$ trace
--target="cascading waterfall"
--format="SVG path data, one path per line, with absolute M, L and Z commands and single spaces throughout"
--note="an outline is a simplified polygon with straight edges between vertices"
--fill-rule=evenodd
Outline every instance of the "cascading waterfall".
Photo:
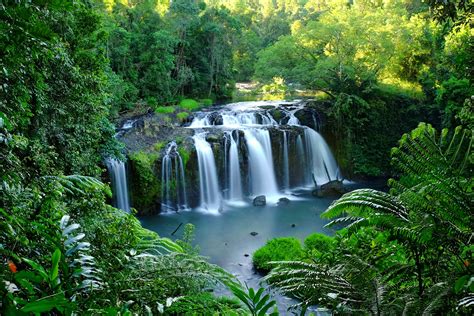
M 298 158 L 301 159 L 301 163 L 297 166 L 299 166 L 299 174 L 300 178 L 297 184 L 298 186 L 305 185 L 306 185 L 311 182 L 311 176 L 312 175 L 307 172 L 308 167 L 306 154 L 305 153 L 305 149 L 302 137 L 301 135 L 298 135 L 296 141 L 296 153 Z
M 338 178 L 338 167 L 326 143 L 319 133 L 309 127 L 302 125 L 296 116 L 297 112 L 304 109 L 304 103 L 278 101 L 274 102 L 245 102 L 228 105 L 213 111 L 197 112 L 189 127 L 195 129 L 194 141 L 198 164 L 200 209 L 208 214 L 218 214 L 223 206 L 248 202 L 246 192 L 252 197 L 265 194 L 267 201 L 275 201 L 283 195 L 288 194 L 295 188 L 313 186 L 314 181 L 319 185 Z M 185 172 L 173 167 L 179 165 L 181 160 L 173 164 L 175 158 L 167 158 L 168 152 L 163 161 L 162 177 L 165 184 L 162 198 L 165 208 L 175 205 L 182 205 L 182 195 L 179 185 L 172 185 L 178 175 Z M 211 129 L 214 143 L 217 135 L 224 135 L 224 141 L 217 143 L 224 148 L 214 152 L 211 145 L 206 139 L 206 135 Z M 281 146 L 276 161 L 279 165 L 274 165 L 273 155 L 275 149 L 271 145 L 280 142 Z M 279 117 L 277 122 L 273 115 L 279 111 L 286 115 L 283 119 Z M 293 155 L 297 155 L 297 164 L 289 166 L 293 161 Z M 173 189 L 176 196 L 179 201 L 173 200 Z M 316 119 L 313 114 L 314 124 L 317 128 Z M 224 164 L 216 167 L 216 161 Z M 218 170 L 223 172 L 222 177 L 218 174 Z M 190 199 L 192 206 L 196 201 Z M 221 157 L 214 157 L 218 152 Z M 279 127 L 286 122 L 284 128 Z M 241 147 L 238 142 L 243 142 Z M 222 198 L 226 199 L 224 204 Z
M 299 126 L 300 125 L 300 121 L 299 120 L 295 115 L 295 111 L 289 111 L 288 113 L 289 119 L 287 123 L 287 125 L 295 125 Z
M 205 212 L 209 214 L 218 214 L 221 207 L 221 196 L 218 181 L 215 159 L 211 146 L 206 140 L 205 133 L 196 133 L 193 137 L 198 159 L 200 190 L 200 208 Z
M 268 130 L 260 129 L 245 129 L 244 134 L 248 150 L 249 158 L 250 184 L 251 194 L 255 196 L 260 195 L 264 195 L 268 197 L 276 197 L 278 194 L 276 179 L 273 166 L 270 137 Z
M 242 186 L 242 182 L 241 177 L 239 156 L 238 149 L 238 145 L 236 141 L 233 136 L 233 132 L 225 132 L 226 139 L 230 142 L 228 154 L 226 156 L 226 167 L 228 182 L 228 195 L 227 197 L 229 201 L 243 201 Z
M 308 169 L 308 173 L 312 175 L 318 184 L 322 184 L 332 180 L 337 180 L 338 176 L 338 166 L 327 144 L 321 135 L 317 132 L 310 128 L 305 128 L 304 133 L 306 154 Z
M 114 159 L 107 159 L 106 162 L 107 167 L 111 176 L 111 180 L 113 188 L 113 193 L 114 203 L 116 207 L 130 213 L 130 206 L 128 193 L 125 163 L 122 161 Z
M 290 187 L 289 180 L 289 167 L 288 146 L 288 140 L 287 131 L 283 131 L 283 190 L 288 191 Z
M 186 191 L 185 176 L 182 159 L 178 151 L 176 142 L 172 141 L 167 146 L 165 155 L 162 160 L 162 186 L 161 199 L 162 211 L 176 211 L 186 209 L 188 208 L 187 203 L 187 196 Z

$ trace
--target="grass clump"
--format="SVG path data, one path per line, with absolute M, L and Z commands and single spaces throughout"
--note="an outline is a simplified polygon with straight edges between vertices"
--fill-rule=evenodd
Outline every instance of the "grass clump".
M 254 253 L 252 258 L 254 266 L 258 269 L 266 272 L 270 271 L 272 267 L 268 262 L 275 261 L 290 261 L 302 259 L 304 252 L 300 242 L 297 238 L 291 237 L 282 237 L 280 238 L 275 238 L 267 241 L 266 245 L 259 249 Z
M 153 145 L 154 150 L 157 151 L 161 151 L 161 149 L 162 149 L 166 146 L 166 142 L 162 141 L 158 142 Z
M 155 113 L 160 114 L 170 114 L 174 112 L 175 110 L 175 108 L 171 106 L 159 106 L 155 108 Z
M 199 101 L 202 105 L 202 106 L 206 107 L 214 105 L 213 104 L 213 100 L 211 99 L 200 99 Z
M 181 122 L 186 120 L 189 116 L 189 113 L 187 112 L 178 112 L 176 116 Z
M 193 99 L 184 99 L 179 103 L 179 107 L 183 108 L 182 109 L 190 111 L 197 110 L 201 107 L 198 101 L 197 101 Z

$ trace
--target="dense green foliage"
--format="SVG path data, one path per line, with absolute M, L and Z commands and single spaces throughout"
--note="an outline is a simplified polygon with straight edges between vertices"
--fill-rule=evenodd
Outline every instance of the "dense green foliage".
M 266 279 L 286 293 L 302 300 L 302 306 L 320 304 L 342 312 L 361 312 L 379 315 L 386 312 L 435 314 L 466 313 L 472 312 L 473 292 L 472 282 L 473 272 L 472 268 L 473 252 L 472 236 L 473 226 L 472 216 L 473 202 L 473 147 L 474 136 L 471 130 L 456 129 L 451 137 L 446 129 L 440 135 L 429 125 L 421 124 L 418 128 L 403 136 L 398 147 L 392 151 L 392 162 L 402 175 L 401 180 L 390 180 L 391 192 L 386 193 L 368 189 L 354 190 L 333 203 L 322 216 L 333 219 L 329 226 L 345 223 L 347 227 L 336 238 L 336 247 L 329 251 L 331 256 L 316 257 L 313 262 L 294 261 L 279 263 Z
M 288 85 L 323 91 L 331 102 L 328 112 L 337 145 L 336 154 L 346 175 L 386 175 L 390 173 L 389 160 L 389 148 L 395 145 L 401 134 L 414 128 L 419 121 L 428 121 L 438 126 L 451 128 L 459 124 L 459 114 L 464 101 L 474 93 L 472 82 L 473 57 L 472 6 L 462 1 L 448 1 L 443 5 L 441 1 L 428 2 L 437 9 L 430 11 L 428 5 L 418 1 L 356 1 L 352 3 L 335 1 L 308 1 L 298 10 L 307 10 L 299 19 L 291 20 L 291 30 L 258 53 L 255 68 L 255 78 L 263 82 L 274 82 L 277 77 Z M 457 11 L 464 22 L 453 24 L 450 19 L 457 16 Z M 433 22 L 433 13 L 445 22 L 437 23 Z
M 184 0 L 168 2 L 153 0 L 145 0 L 132 3 L 124 1 L 109 1 L 102 11 L 106 25 L 105 29 L 109 34 L 107 46 L 111 70 L 109 75 L 113 92 L 114 110 L 118 111 L 133 108 L 137 102 L 145 102 L 149 105 L 176 103 L 183 96 L 205 97 L 214 99 L 229 97 L 232 89 L 233 74 L 232 69 L 232 44 L 240 29 L 240 23 L 234 19 L 228 10 L 222 7 L 207 6 L 203 1 L 188 1 Z

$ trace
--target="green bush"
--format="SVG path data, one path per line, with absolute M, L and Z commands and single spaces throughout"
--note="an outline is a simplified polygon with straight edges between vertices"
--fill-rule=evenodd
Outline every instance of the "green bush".
M 330 253 L 334 248 L 336 243 L 333 237 L 327 236 L 323 234 L 319 233 L 313 233 L 306 238 L 304 242 L 305 251 L 313 257 L 319 258 L 324 255 Z
M 180 112 L 176 115 L 179 120 L 182 121 L 186 120 L 189 116 L 189 113 L 187 112 Z
M 155 113 L 162 114 L 170 114 L 174 112 L 175 110 L 175 108 L 171 106 L 159 106 L 155 108 Z
M 298 260 L 302 258 L 304 254 L 301 244 L 299 240 L 293 237 L 283 237 L 281 238 L 275 238 L 267 241 L 266 245 L 256 251 L 253 255 L 253 263 L 256 268 L 263 271 L 271 271 L 271 265 L 267 263 L 274 261 L 287 261 Z
M 160 193 L 160 184 L 154 172 L 155 164 L 157 157 L 157 155 L 143 152 L 137 152 L 130 154 L 129 160 L 132 170 L 131 193 L 135 206 L 140 212 L 147 213 L 153 211 L 155 203 Z
M 158 142 L 153 145 L 153 149 L 156 151 L 160 151 L 166 146 L 167 142 L 163 141 L 159 141 L 161 142 Z
M 153 108 L 156 108 L 158 106 L 158 102 L 156 98 L 154 97 L 148 97 L 146 100 L 146 101 L 148 105 L 149 106 Z
M 196 100 L 192 99 L 183 99 L 179 104 L 179 106 L 183 109 L 191 111 L 196 110 L 197 110 L 201 107 L 199 103 Z
M 205 107 L 214 105 L 213 104 L 213 100 L 211 99 L 200 99 L 199 102 Z

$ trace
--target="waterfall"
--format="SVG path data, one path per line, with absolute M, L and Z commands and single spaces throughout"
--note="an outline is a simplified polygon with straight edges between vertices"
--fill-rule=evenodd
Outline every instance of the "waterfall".
M 289 125 L 295 125 L 299 126 L 300 125 L 300 121 L 299 120 L 295 115 L 295 111 L 290 111 L 292 112 L 288 112 L 289 119 L 287 123 Z
M 198 158 L 199 177 L 200 185 L 200 197 L 201 209 L 207 213 L 212 214 L 219 214 L 219 210 L 221 206 L 221 196 L 218 181 L 216 165 L 212 148 L 205 138 L 205 133 L 198 133 L 193 136 L 195 146 Z
M 205 117 L 195 118 L 194 119 L 191 124 L 190 127 L 194 128 L 198 128 L 202 127 L 211 126 L 211 124 L 207 115 L 203 116 Z
M 182 159 L 178 151 L 176 142 L 172 141 L 166 147 L 165 155 L 162 160 L 162 190 L 161 194 L 162 206 L 162 211 L 173 211 L 185 209 L 187 208 L 186 186 L 185 181 L 185 177 Z
M 338 167 L 325 141 L 317 131 L 301 124 L 297 116 L 306 107 L 305 102 L 263 101 L 261 102 L 244 102 L 225 105 L 210 111 L 197 112 L 190 126 L 196 132 L 193 136 L 198 162 L 200 208 L 208 214 L 218 214 L 221 207 L 232 204 L 237 205 L 243 203 L 249 196 L 265 195 L 268 201 L 275 201 L 283 195 L 289 194 L 293 188 L 313 186 L 313 178 L 319 185 L 338 178 Z M 182 200 L 177 201 L 182 195 L 178 184 L 176 199 L 170 190 L 173 186 L 173 178 L 184 172 L 176 168 L 181 162 L 177 157 L 171 158 L 164 157 L 162 171 L 163 183 L 172 183 L 163 187 L 162 199 L 166 207 L 183 204 Z M 206 133 L 202 129 L 212 129 L 217 132 L 213 136 L 224 135 L 223 150 L 215 151 L 223 156 L 215 157 L 211 144 L 206 141 Z M 317 117 L 313 115 L 314 124 L 317 129 Z M 271 147 L 281 141 L 281 147 Z M 194 205 L 196 201 L 190 199 L 190 204 Z M 239 140 L 243 142 L 243 146 L 239 146 Z M 278 155 L 273 161 L 273 154 Z M 241 148 L 247 151 L 242 153 Z M 243 137 L 238 136 L 243 132 Z M 278 118 L 279 124 L 274 118 Z M 282 119 L 280 113 L 284 114 Z
M 296 153 L 298 158 L 301 159 L 301 163 L 298 166 L 298 171 L 299 181 L 295 184 L 299 186 L 309 184 L 311 181 L 311 176 L 308 172 L 309 167 L 308 166 L 303 140 L 301 135 L 298 135 L 296 141 Z
M 242 185 L 240 167 L 238 148 L 237 143 L 234 138 L 232 132 L 226 132 L 226 140 L 230 141 L 229 151 L 226 162 L 227 168 L 226 168 L 228 180 L 228 199 L 231 201 L 242 201 L 243 197 L 242 192 Z
M 251 194 L 255 196 L 260 195 L 265 195 L 268 197 L 274 197 L 278 195 L 278 191 L 276 181 L 274 170 L 269 131 L 262 129 L 245 129 L 244 134 L 248 150 L 249 157 L 250 181 Z
M 273 117 L 268 113 L 264 113 L 266 114 L 261 114 L 262 120 L 262 124 L 265 125 L 278 125 L 278 124 Z
M 332 180 L 336 180 L 338 177 L 338 166 L 327 144 L 319 133 L 310 128 L 305 128 L 304 133 L 306 148 L 306 153 L 308 168 L 308 173 L 314 177 L 318 184 L 322 184 Z
M 111 176 L 111 180 L 113 189 L 113 195 L 115 207 L 116 207 L 130 213 L 130 207 L 128 193 L 125 163 L 122 161 L 110 158 L 106 160 L 106 164 L 108 169 Z
M 288 142 L 287 131 L 283 131 L 283 190 L 288 191 L 290 187 L 289 180 L 289 167 L 288 146 Z

